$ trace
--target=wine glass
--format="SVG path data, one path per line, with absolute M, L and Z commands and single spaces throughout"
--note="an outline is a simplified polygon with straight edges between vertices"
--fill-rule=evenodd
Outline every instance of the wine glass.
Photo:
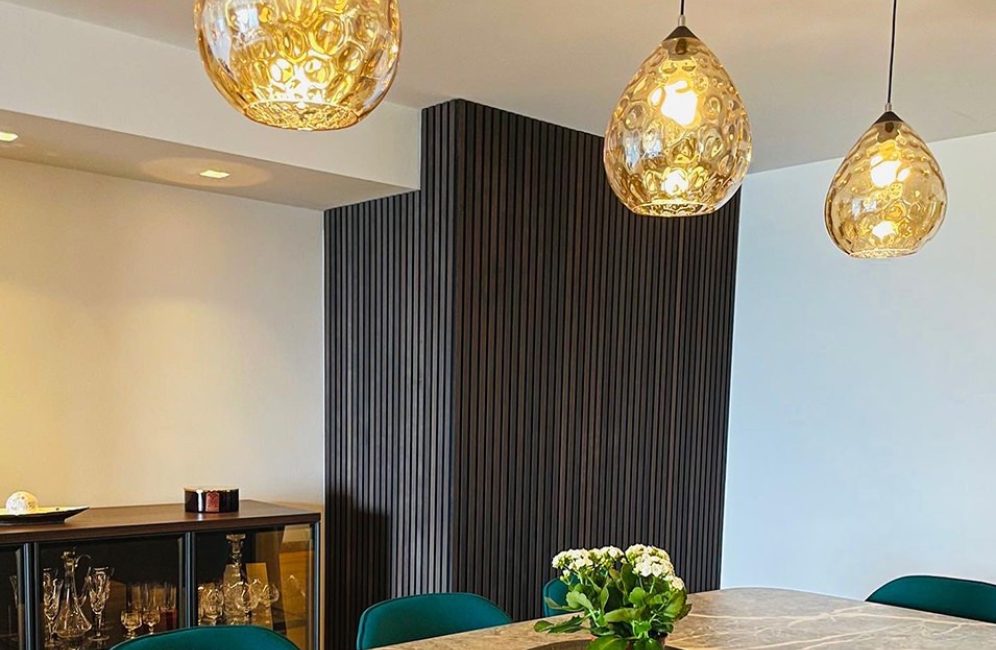
M 164 598 L 163 590 L 163 586 L 159 584 L 146 583 L 141 586 L 141 593 L 143 621 L 148 628 L 150 634 L 155 634 L 155 628 L 161 620 L 161 611 Z
M 126 602 L 127 608 L 139 612 L 145 611 L 145 601 L 143 592 L 144 588 L 144 584 L 129 584 L 126 589 Z
M 110 638 L 103 630 L 103 622 L 104 610 L 110 595 L 111 577 L 113 573 L 113 569 L 106 567 L 91 568 L 87 581 L 87 589 L 91 607 L 96 619 L 95 629 L 96 633 L 91 639 L 95 641 L 105 641 Z
M 149 634 L 154 634 L 156 625 L 161 621 L 161 613 L 159 608 L 155 607 L 151 607 L 142 612 L 142 620 L 149 629 Z
M 125 639 L 133 639 L 137 637 L 137 630 L 143 625 L 143 616 L 141 611 L 127 609 L 121 613 L 121 621 L 126 631 Z
M 162 589 L 163 594 L 160 609 L 163 620 L 164 629 L 171 629 L 176 623 L 177 591 L 175 586 L 167 582 L 163 584 Z
M 42 576 L 43 598 L 43 611 L 46 621 L 46 627 L 45 646 L 51 648 L 56 646 L 55 639 L 55 620 L 57 617 L 59 609 L 59 597 L 62 584 L 62 580 L 56 577 L 56 573 L 54 569 L 45 569 Z

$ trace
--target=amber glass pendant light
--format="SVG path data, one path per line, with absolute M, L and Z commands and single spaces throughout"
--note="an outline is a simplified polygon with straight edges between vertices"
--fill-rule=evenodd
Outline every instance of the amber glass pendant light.
M 381 103 L 395 77 L 400 50 L 401 32 L 397 0 L 196 0 L 194 9 L 200 54 L 210 78 L 220 93 L 249 119 L 269 126 L 300 130 L 330 130 L 346 128 L 358 123 Z
M 858 258 L 892 258 L 916 253 L 939 229 L 945 216 L 947 200 L 945 182 L 939 166 L 923 139 L 891 110 L 898 0 L 893 0 L 892 35 L 887 100 L 884 113 L 861 137 L 848 154 L 833 179 L 825 203 L 825 222 L 830 237 L 843 252 Z
M 730 199 L 742 182 L 749 168 L 752 150 L 749 118 L 739 93 L 728 74 L 713 52 L 685 26 L 684 0 L 680 1 L 679 25 L 646 60 L 622 94 L 609 122 L 604 142 L 604 164 L 611 187 L 625 206 L 637 214 L 660 217 L 676 217 L 702 215 L 714 212 Z

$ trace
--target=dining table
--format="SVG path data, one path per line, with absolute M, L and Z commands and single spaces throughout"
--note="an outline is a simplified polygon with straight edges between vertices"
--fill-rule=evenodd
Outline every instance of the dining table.
M 674 633 L 668 637 L 666 647 L 672 650 L 821 650 L 829 648 L 855 650 L 905 650 L 962 648 L 968 650 L 996 649 L 996 625 L 931 613 L 805 592 L 763 588 L 736 588 L 691 594 L 692 613 L 676 624 Z M 582 642 L 591 639 L 583 634 L 553 635 L 533 631 L 535 620 L 476 631 L 388 646 L 392 650 L 566 650 L 584 647 Z

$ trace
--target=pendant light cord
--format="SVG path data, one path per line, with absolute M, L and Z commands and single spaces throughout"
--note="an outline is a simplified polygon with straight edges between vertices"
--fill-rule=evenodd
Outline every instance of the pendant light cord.
M 896 40 L 897 12 L 898 6 L 898 0 L 893 0 L 892 25 L 889 68 L 887 97 L 886 110 L 891 111 L 892 105 L 893 81 L 895 60 Z M 683 5 L 685 0 L 682 0 Z
M 679 20 L 678 23 L 680 26 L 684 26 L 686 24 L 685 17 L 685 0 L 680 0 Z

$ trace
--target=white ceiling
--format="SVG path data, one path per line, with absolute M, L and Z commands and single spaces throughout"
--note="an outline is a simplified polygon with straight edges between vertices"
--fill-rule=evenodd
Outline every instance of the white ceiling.
M 106 175 L 191 188 L 317 210 L 360 202 L 397 193 L 402 189 L 390 185 L 252 158 L 239 156 L 67 122 L 0 110 L 0 130 L 17 133 L 20 137 L 14 142 L 0 144 L 0 157 L 61 167 L 80 169 Z M 217 180 L 204 178 L 199 173 L 209 169 L 226 171 L 231 177 Z
M 418 107 L 458 96 L 594 133 L 601 133 L 619 93 L 642 60 L 675 25 L 676 0 L 401 0 L 404 40 L 400 74 L 388 101 Z M 887 0 L 688 0 L 688 25 L 715 50 L 730 71 L 748 105 L 754 128 L 755 171 L 841 156 L 883 109 L 891 3 Z M 996 87 L 989 82 L 996 59 L 996 0 L 903 0 L 900 4 L 895 110 L 930 141 L 996 130 Z M 191 0 L 9 0 L 22 5 L 50 11 L 192 49 Z

